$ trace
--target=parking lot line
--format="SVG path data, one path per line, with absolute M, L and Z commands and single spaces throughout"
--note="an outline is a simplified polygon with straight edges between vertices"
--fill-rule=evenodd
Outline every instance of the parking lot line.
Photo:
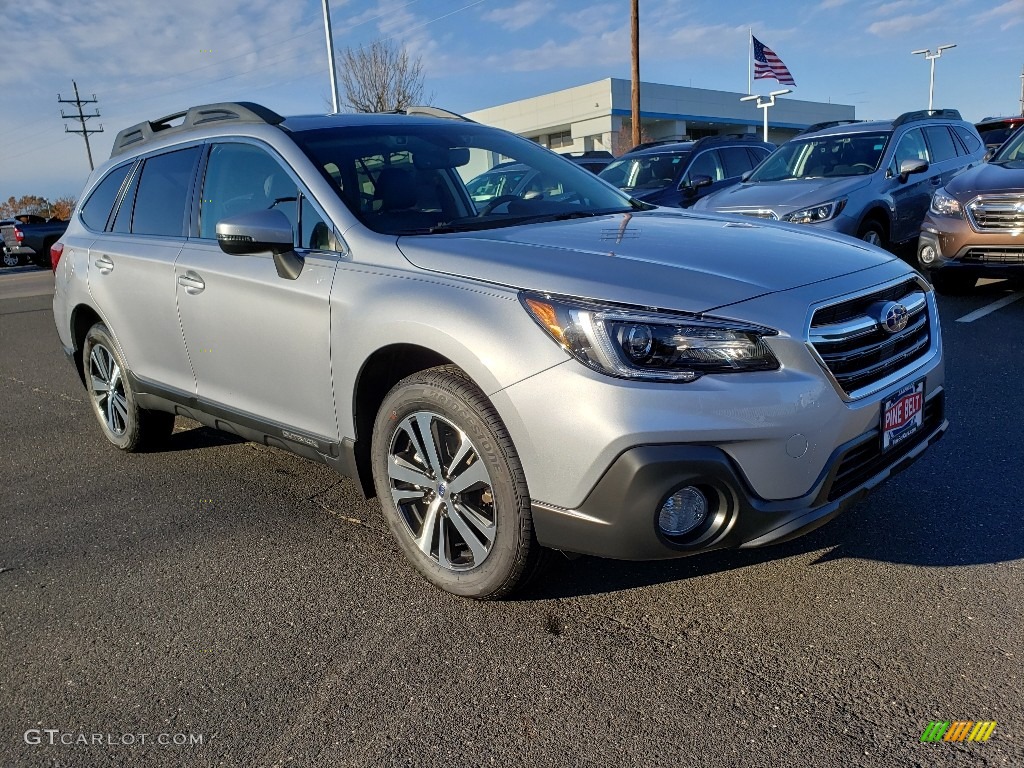
M 956 322 L 965 323 L 973 322 L 1018 300 L 1024 298 L 1024 291 L 1019 291 L 1008 295 L 988 305 L 982 307 L 972 312 L 957 319 Z

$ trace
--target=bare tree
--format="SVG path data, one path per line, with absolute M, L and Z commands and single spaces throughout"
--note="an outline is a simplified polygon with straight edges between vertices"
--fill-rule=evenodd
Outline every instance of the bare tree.
M 348 108 L 356 112 L 384 112 L 404 109 L 410 106 L 428 102 L 432 97 L 424 97 L 424 87 L 421 57 L 412 58 L 406 49 L 386 40 L 378 40 L 363 48 L 347 48 L 342 52 L 340 60 L 340 79 L 344 92 L 343 100 Z

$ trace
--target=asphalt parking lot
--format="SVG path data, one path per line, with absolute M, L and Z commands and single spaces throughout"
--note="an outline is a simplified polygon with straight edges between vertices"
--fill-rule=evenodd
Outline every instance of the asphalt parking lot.
M 80 383 L 60 351 L 51 313 L 47 272 L 0 269 L 0 372 L 4 478 L 0 490 L 0 766 L 519 766 L 1024 766 L 1024 550 L 1021 340 L 1024 330 L 1023 286 L 989 283 L 967 298 L 940 298 L 947 365 L 949 433 L 923 459 L 845 515 L 802 539 L 765 550 L 719 553 L 654 564 L 558 559 L 537 585 L 514 601 L 478 604 L 430 588 L 400 557 L 373 503 L 324 467 L 182 421 L 167 452 L 128 456 L 109 447 L 94 422 Z M 920 743 L 926 725 L 937 720 L 997 721 L 987 742 Z

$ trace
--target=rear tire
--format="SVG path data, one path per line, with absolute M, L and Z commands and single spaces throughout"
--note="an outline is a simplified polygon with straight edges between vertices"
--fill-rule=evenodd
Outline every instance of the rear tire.
M 953 272 L 937 271 L 928 274 L 928 278 L 937 292 L 944 295 L 964 295 L 970 293 L 974 288 L 977 281 L 976 277 Z
M 375 421 L 371 450 L 374 482 L 387 524 L 406 557 L 427 580 L 450 593 L 478 599 L 502 598 L 522 586 L 535 571 L 541 550 L 534 536 L 530 500 L 524 473 L 512 440 L 491 402 L 456 366 L 443 366 L 416 373 L 399 382 L 384 399 Z
M 82 356 L 84 377 L 92 408 L 108 441 L 125 452 L 142 452 L 160 447 L 172 435 L 175 419 L 174 414 L 144 409 L 138 406 L 130 382 L 129 370 L 124 362 L 108 329 L 100 322 L 90 328 L 85 337 Z
M 2 251 L 2 261 L 4 266 L 9 267 L 18 267 L 21 261 L 20 256 L 4 248 Z

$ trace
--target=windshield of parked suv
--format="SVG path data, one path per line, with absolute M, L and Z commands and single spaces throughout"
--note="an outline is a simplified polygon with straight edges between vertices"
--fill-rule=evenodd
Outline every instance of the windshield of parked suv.
M 990 161 L 990 163 L 1004 163 L 1013 164 L 1014 167 L 1024 167 L 1024 128 L 1021 128 L 1007 141 L 1000 148 Z
M 507 226 L 522 223 L 636 210 L 637 204 L 584 169 L 529 140 L 499 130 L 467 122 L 452 120 L 428 124 L 418 122 L 334 127 L 295 132 L 296 141 L 335 187 L 344 203 L 361 222 L 374 231 L 391 235 L 432 234 Z M 479 204 L 473 199 L 492 180 L 480 181 L 494 166 L 515 161 L 520 179 Z
M 755 170 L 748 182 L 770 182 L 801 179 L 841 177 L 867 175 L 878 169 L 890 132 L 880 132 L 829 136 L 804 140 L 794 139 L 781 146 Z
M 503 194 L 512 194 L 529 171 L 526 167 L 518 165 L 511 169 L 497 169 L 487 172 L 476 177 L 467 183 L 467 190 L 479 209 L 483 207 L 479 203 L 486 203 Z
M 639 155 L 631 157 L 625 157 L 613 162 L 600 172 L 599 177 L 621 189 L 629 191 L 659 189 L 664 188 L 672 184 L 690 152 L 683 153 Z

